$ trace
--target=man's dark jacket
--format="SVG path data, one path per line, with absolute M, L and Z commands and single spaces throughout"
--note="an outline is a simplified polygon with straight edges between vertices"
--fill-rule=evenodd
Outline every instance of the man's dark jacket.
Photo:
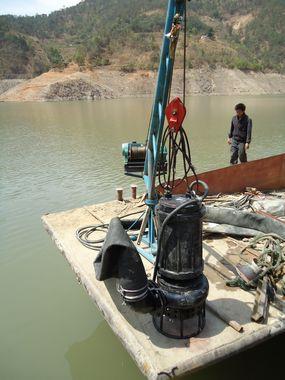
M 236 116 L 233 117 L 231 124 L 231 130 L 230 128 L 229 138 L 233 138 L 235 140 L 240 143 L 249 143 L 251 142 L 252 130 L 252 120 L 247 116 L 249 115 L 244 114 L 240 119 Z

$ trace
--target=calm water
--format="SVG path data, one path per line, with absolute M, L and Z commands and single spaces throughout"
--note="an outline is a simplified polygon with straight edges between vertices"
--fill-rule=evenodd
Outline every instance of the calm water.
M 91 380 L 139 380 L 143 377 L 82 288 L 76 281 L 72 272 L 43 229 L 40 218 L 43 213 L 68 209 L 113 199 L 115 187 L 124 185 L 126 189 L 133 180 L 124 177 L 120 146 L 122 142 L 133 140 L 144 141 L 148 122 L 151 99 L 125 99 L 94 102 L 0 104 L 0 224 L 0 380 L 63 380 L 68 379 Z M 268 97 L 189 97 L 187 127 L 192 147 L 193 160 L 199 171 L 227 165 L 229 153 L 225 141 L 233 106 L 237 102 L 242 100 L 247 103 L 249 113 L 254 121 L 254 139 L 249 155 L 251 159 L 285 152 L 285 118 L 284 97 L 266 96 Z M 257 370 L 257 362 L 267 362 L 269 354 L 280 371 L 283 366 L 278 346 L 284 336 L 194 375 L 190 379 L 228 379 L 231 371 L 231 379 L 241 379 L 247 373 L 252 373 L 253 379 L 269 373 L 265 368 Z

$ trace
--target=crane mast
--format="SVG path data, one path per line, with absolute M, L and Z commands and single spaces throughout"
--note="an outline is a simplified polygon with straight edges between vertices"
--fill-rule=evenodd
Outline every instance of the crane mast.
M 123 154 L 125 157 L 125 174 L 137 177 L 143 177 L 147 193 L 145 201 L 147 208 L 137 240 L 137 246 L 140 253 L 151 262 L 154 262 L 157 249 L 155 208 L 158 201 L 156 191 L 156 181 L 158 166 L 166 167 L 166 151 L 161 151 L 161 142 L 165 120 L 165 111 L 169 100 L 171 88 L 175 58 L 175 53 L 182 22 L 186 16 L 186 4 L 187 0 L 168 0 L 167 12 L 159 65 L 156 87 L 150 120 L 146 144 L 131 143 L 123 144 Z M 141 248 L 141 243 L 144 243 L 144 248 Z M 141 171 L 143 174 L 136 174 Z

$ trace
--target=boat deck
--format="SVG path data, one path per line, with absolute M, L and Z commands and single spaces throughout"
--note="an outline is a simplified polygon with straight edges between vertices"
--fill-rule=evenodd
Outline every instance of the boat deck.
M 107 203 L 95 205 L 58 213 L 44 215 L 42 219 L 45 227 L 59 249 L 67 259 L 77 278 L 85 287 L 89 295 L 101 311 L 104 317 L 147 378 L 152 380 L 169 378 L 191 372 L 229 356 L 285 331 L 285 317 L 284 310 L 270 306 L 267 325 L 252 323 L 251 314 L 254 301 L 254 293 L 244 291 L 238 288 L 230 288 L 225 285 L 226 280 L 235 276 L 231 270 L 230 263 L 235 263 L 238 258 L 238 253 L 244 243 L 231 238 L 204 237 L 204 248 L 205 273 L 208 278 L 210 286 L 207 309 L 206 326 L 202 333 L 197 337 L 186 340 L 175 340 L 167 338 L 157 332 L 153 325 L 151 315 L 137 313 L 123 303 L 121 298 L 116 289 L 116 280 L 112 279 L 104 282 L 98 282 L 95 277 L 93 265 L 97 252 L 88 249 L 81 245 L 75 236 L 75 232 L 79 227 L 106 222 L 116 216 L 122 216 L 131 212 L 144 209 L 138 201 L 130 201 L 122 202 L 115 201 Z M 229 325 L 225 320 L 236 322 L 243 327 L 243 332 L 239 332 Z M 152 265 L 147 261 L 143 259 L 147 273 L 151 275 Z

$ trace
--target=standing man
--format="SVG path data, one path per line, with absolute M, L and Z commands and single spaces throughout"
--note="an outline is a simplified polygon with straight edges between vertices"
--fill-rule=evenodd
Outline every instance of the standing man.
M 240 103 L 235 106 L 236 115 L 233 118 L 231 124 L 230 132 L 228 136 L 228 144 L 231 145 L 231 157 L 230 161 L 231 165 L 237 164 L 239 159 L 241 163 L 247 162 L 247 156 L 246 152 L 249 148 L 251 140 L 252 130 L 252 121 L 246 113 L 245 114 L 246 106 L 242 103 Z

